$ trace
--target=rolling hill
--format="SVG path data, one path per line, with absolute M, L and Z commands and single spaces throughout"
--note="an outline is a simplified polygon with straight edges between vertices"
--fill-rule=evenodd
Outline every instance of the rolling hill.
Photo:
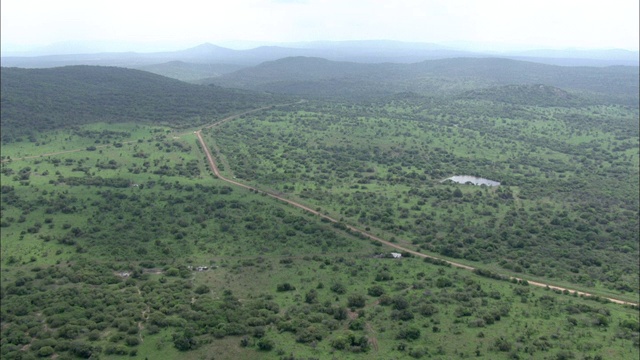
M 425 95 L 449 95 L 480 88 L 507 85 L 525 85 L 542 84 L 572 91 L 583 92 L 623 103 L 636 103 L 638 98 L 638 67 L 626 67 L 622 66 L 598 68 L 594 67 L 565 67 L 499 58 L 463 58 L 431 60 L 410 64 L 360 64 L 348 62 L 337 62 L 318 58 L 296 57 L 267 62 L 254 67 L 244 69 L 213 79 L 209 79 L 204 83 L 213 83 L 222 86 L 289 94 L 302 94 L 306 96 L 341 97 L 351 93 L 358 93 L 362 96 L 383 93 L 414 92 Z
M 234 72 L 242 68 L 244 66 L 229 64 L 212 64 L 192 63 L 181 61 L 171 61 L 164 63 L 141 66 L 138 69 L 159 75 L 187 82 L 193 82 L 205 78 L 209 78 L 221 76 L 223 74 Z
M 1 121 L 3 141 L 8 141 L 10 137 L 26 135 L 34 130 L 43 130 L 95 122 L 118 122 L 137 121 L 175 126 L 191 125 L 205 122 L 206 118 L 219 116 L 255 107 L 269 100 L 270 96 L 210 86 L 193 85 L 142 71 L 112 67 L 73 66 L 49 69 L 35 69 L 1 68 Z
M 535 106 L 578 106 L 586 104 L 586 100 L 561 89 L 555 87 L 539 84 L 535 85 L 509 85 L 486 88 L 468 91 L 459 96 L 463 99 L 476 100 L 484 100 L 494 102 L 500 102 L 510 104 L 528 105 Z

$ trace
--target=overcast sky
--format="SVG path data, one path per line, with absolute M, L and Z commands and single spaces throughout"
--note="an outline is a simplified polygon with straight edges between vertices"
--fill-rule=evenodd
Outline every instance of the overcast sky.
M 639 0 L 590 1 L 586 0 L 211 0 L 207 1 L 187 0 L 174 1 L 126 0 L 95 1 L 91 0 L 1 0 L 1 44 L 3 52 L 29 49 L 60 42 L 93 42 L 95 47 L 113 47 L 112 43 L 121 43 L 119 50 L 137 50 L 132 47 L 139 43 L 138 51 L 185 48 L 207 42 L 230 46 L 230 41 L 289 42 L 320 40 L 349 40 L 380 39 L 436 43 L 469 42 L 524 46 L 528 48 L 615 48 L 638 50 L 639 36 Z

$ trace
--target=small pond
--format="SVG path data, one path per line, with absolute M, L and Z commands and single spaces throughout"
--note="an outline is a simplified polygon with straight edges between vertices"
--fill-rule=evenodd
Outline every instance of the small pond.
M 472 176 L 452 176 L 452 177 L 442 180 L 442 182 L 447 181 L 445 180 L 450 180 L 454 182 L 462 184 L 471 183 L 474 185 L 498 186 L 499 186 L 500 182 L 495 181 L 483 178 Z

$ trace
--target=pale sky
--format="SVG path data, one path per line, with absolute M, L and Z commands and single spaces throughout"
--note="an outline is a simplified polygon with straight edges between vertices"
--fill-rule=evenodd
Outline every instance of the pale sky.
M 1 0 L 1 44 L 3 52 L 40 47 L 59 42 L 93 42 L 97 47 L 109 43 L 119 43 L 122 50 L 136 50 L 133 46 L 138 43 L 141 51 L 152 46 L 159 46 L 169 50 L 184 48 L 207 42 L 224 45 L 231 41 L 290 42 L 321 40 L 368 40 L 379 39 L 434 43 L 471 42 L 523 46 L 527 48 L 639 49 L 639 0 L 614 0 L 600 1 L 578 0 L 208 0 L 153 1 L 147 0 Z

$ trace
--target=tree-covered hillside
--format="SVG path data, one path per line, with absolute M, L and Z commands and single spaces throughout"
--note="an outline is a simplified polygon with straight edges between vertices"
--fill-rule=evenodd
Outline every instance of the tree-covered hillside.
M 137 68 L 137 69 L 179 80 L 189 82 L 194 82 L 206 78 L 212 78 L 244 68 L 240 65 L 230 64 L 191 63 L 182 61 L 169 61 L 171 62 L 141 66 Z
M 238 90 L 223 89 L 218 87 L 193 85 L 146 72 L 115 67 L 72 66 L 50 69 L 35 69 L 1 68 L 1 113 L 2 141 L 7 142 L 26 136 L 30 136 L 33 132 L 96 122 L 118 123 L 131 121 L 177 127 L 201 124 L 224 115 L 256 107 L 273 100 L 271 96 L 256 94 Z
M 289 94 L 330 98 L 354 98 L 359 99 L 406 91 L 410 91 L 425 95 L 449 95 L 485 87 L 516 84 L 521 85 L 543 84 L 577 92 L 590 94 L 599 103 L 612 101 L 627 104 L 635 104 L 638 100 L 638 67 L 566 67 L 497 58 L 465 58 L 430 60 L 412 64 L 383 63 L 379 64 L 362 64 L 331 61 L 317 58 L 295 57 L 268 62 L 209 80 L 209 82 L 225 86 Z
M 472 100 L 481 100 L 518 105 L 544 106 L 549 107 L 555 106 L 566 107 L 570 107 L 581 106 L 589 104 L 588 100 L 584 98 L 555 87 L 539 84 L 532 85 L 510 85 L 491 87 L 467 91 L 461 94 L 458 98 Z

